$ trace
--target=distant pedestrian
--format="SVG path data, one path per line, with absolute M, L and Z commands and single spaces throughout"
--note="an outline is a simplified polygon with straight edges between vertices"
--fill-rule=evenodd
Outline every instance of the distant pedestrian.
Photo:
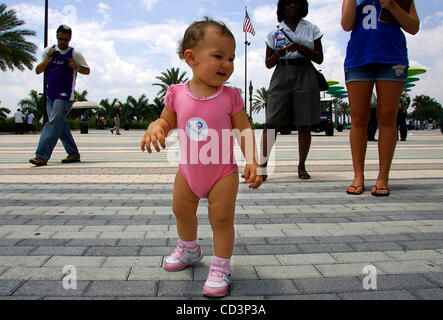
M 351 126 L 350 141 L 354 172 L 354 178 L 352 183 L 347 189 L 347 194 L 358 195 L 362 194 L 365 188 L 364 167 L 367 144 L 367 128 L 370 115 L 370 99 L 375 84 L 377 95 L 377 115 L 379 130 L 378 142 L 379 158 L 379 171 L 377 180 L 371 191 L 372 196 L 389 196 L 389 173 L 397 141 L 397 115 L 400 99 L 407 77 L 409 63 L 408 59 L 406 39 L 402 29 L 411 34 L 417 34 L 420 24 L 413 0 L 408 12 L 404 11 L 394 0 L 343 0 L 341 25 L 345 31 L 352 31 L 347 50 L 345 62 L 345 77 L 349 98 L 352 122 Z M 398 23 L 390 23 L 380 20 L 382 10 L 388 11 Z
M 429 120 L 427 124 L 427 128 L 428 130 L 432 130 L 433 128 L 433 119 L 431 118 L 429 118 Z
M 120 108 L 121 108 L 120 104 L 117 104 L 114 109 L 114 117 L 115 125 L 111 130 L 112 135 L 114 131 L 116 131 L 116 135 L 121 135 L 120 132 L 121 115 L 121 111 Z
M 440 114 L 439 120 L 439 124 L 442 135 L 443 133 L 443 113 L 441 116 Z
M 399 129 L 400 133 L 400 140 L 402 141 L 406 141 L 407 137 L 407 126 L 406 121 L 407 115 L 407 111 L 410 105 L 411 100 L 409 96 L 406 92 L 403 92 L 401 97 L 400 100 L 399 108 L 397 118 L 397 125 Z
M 32 111 L 28 111 L 27 116 L 27 131 L 29 134 L 33 134 L 34 128 L 34 121 L 35 117 Z
M 18 134 L 24 134 L 25 128 L 24 129 L 25 122 L 25 118 L 24 114 L 19 110 L 21 109 L 16 109 L 18 110 L 14 113 L 15 129 L 15 133 Z

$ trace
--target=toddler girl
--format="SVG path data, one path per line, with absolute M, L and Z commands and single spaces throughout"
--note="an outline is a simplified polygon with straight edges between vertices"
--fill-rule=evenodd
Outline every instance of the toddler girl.
M 178 271 L 201 260 L 203 256 L 197 240 L 197 232 L 198 222 L 196 212 L 200 198 L 207 198 L 209 206 L 209 219 L 213 232 L 214 254 L 203 290 L 203 294 L 210 297 L 222 297 L 227 295 L 231 279 L 230 261 L 234 243 L 234 222 L 235 206 L 239 182 L 238 168 L 233 156 L 233 129 L 240 131 L 243 138 L 240 143 L 246 162 L 244 176 L 250 188 L 255 189 L 261 185 L 262 177 L 257 172 L 254 136 L 247 117 L 239 90 L 223 85 L 233 74 L 236 42 L 233 35 L 224 24 L 207 18 L 189 26 L 179 47 L 179 55 L 192 68 L 193 78 L 184 84 L 170 85 L 165 98 L 165 107 L 160 118 L 149 126 L 141 143 L 141 149 L 152 153 L 151 144 L 158 153 L 161 147 L 166 149 L 165 140 L 171 130 L 178 129 L 181 159 L 178 172 L 175 179 L 173 195 L 173 209 L 176 219 L 179 239 L 176 249 L 165 261 L 164 269 L 168 271 Z

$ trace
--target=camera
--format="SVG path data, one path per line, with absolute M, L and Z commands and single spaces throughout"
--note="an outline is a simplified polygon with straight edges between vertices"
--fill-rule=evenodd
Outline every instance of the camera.
M 48 54 L 49 57 L 51 57 L 55 58 L 59 56 L 60 56 L 61 52 L 60 54 L 60 51 L 55 51 L 51 54 Z

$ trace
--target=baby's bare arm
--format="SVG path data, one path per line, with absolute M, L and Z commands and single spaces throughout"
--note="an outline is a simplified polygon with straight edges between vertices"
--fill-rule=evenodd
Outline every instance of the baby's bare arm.
M 235 115 L 232 119 L 233 128 L 240 131 L 239 143 L 246 161 L 244 176 L 246 182 L 251 183 L 248 188 L 257 189 L 262 183 L 262 176 L 258 172 L 258 167 L 256 151 L 256 144 L 254 134 L 249 122 L 248 118 L 244 109 Z
M 141 142 L 141 149 L 144 153 L 145 149 L 148 153 L 152 153 L 151 144 L 157 152 L 160 152 L 160 148 L 158 142 L 164 150 L 166 147 L 165 141 L 170 131 L 176 127 L 176 113 L 173 112 L 166 108 L 164 108 L 160 118 L 149 125 L 149 126 Z

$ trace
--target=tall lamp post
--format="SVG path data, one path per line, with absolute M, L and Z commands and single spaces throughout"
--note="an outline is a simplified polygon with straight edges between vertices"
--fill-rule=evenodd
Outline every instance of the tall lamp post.
M 46 84 L 47 78 L 46 71 L 44 72 L 43 81 L 43 95 L 44 99 L 42 114 L 43 112 L 43 124 L 44 124 L 48 121 L 48 117 L 46 105 L 46 100 L 47 98 L 45 93 L 46 91 Z M 45 0 L 45 13 L 44 34 L 44 47 L 45 49 L 48 45 L 48 0 Z
M 249 118 L 251 125 L 253 124 L 252 107 L 252 100 L 253 88 L 252 81 L 250 81 L 249 92 Z

